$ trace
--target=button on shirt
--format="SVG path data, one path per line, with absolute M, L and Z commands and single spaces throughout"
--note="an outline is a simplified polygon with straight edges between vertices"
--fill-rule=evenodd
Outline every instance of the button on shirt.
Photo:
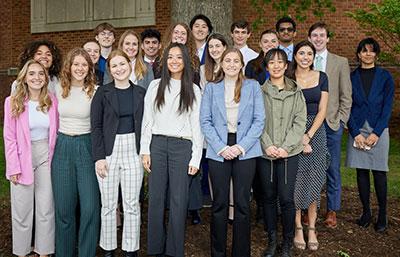
M 326 71 L 327 57 L 328 52 L 326 48 L 324 51 L 318 54 L 318 52 L 316 55 L 314 59 L 314 69 L 317 70 L 325 72 Z M 319 59 L 321 60 L 321 69 L 318 69 L 317 63 L 317 59 Z M 323 59 L 320 59 L 321 57 Z
M 292 44 L 287 47 L 282 46 L 284 45 L 279 45 L 278 48 L 284 50 L 288 57 L 288 61 L 292 61 L 293 59 L 293 55 L 294 45 Z

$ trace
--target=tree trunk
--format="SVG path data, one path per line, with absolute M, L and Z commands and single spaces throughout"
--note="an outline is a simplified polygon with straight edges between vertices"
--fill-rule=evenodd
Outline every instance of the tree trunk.
M 184 22 L 188 24 L 194 15 L 199 14 L 203 14 L 207 16 L 211 21 L 214 28 L 213 32 L 217 32 L 223 34 L 226 38 L 229 43 L 231 41 L 230 32 L 230 26 L 232 22 L 232 0 L 171 0 L 171 22 Z

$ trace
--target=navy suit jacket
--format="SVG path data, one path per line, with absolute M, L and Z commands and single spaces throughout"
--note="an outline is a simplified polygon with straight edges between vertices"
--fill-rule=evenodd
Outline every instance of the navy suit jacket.
M 376 66 L 376 70 L 369 95 L 367 97 L 363 88 L 360 73 L 360 68 L 358 68 L 351 73 L 352 91 L 352 104 L 350 116 L 348 123 L 349 131 L 353 138 L 361 133 L 360 131 L 366 120 L 373 129 L 373 133 L 380 137 L 384 129 L 388 127 L 390 117 L 392 108 L 394 93 L 394 82 L 390 73 L 386 70 Z

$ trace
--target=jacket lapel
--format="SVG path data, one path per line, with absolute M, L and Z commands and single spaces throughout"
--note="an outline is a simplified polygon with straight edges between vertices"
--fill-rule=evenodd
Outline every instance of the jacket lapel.
M 214 85 L 215 100 L 218 107 L 221 113 L 225 120 L 227 119 L 226 115 L 225 98 L 224 92 L 225 90 L 224 86 L 223 81 L 222 81 Z
M 107 101 L 110 105 L 113 110 L 118 117 L 119 115 L 119 107 L 117 95 L 115 88 L 114 83 L 107 85 L 104 94 L 104 96 Z
M 246 79 L 243 83 L 241 91 L 240 101 L 239 104 L 238 121 L 239 121 L 246 108 L 246 107 L 249 102 L 250 94 L 249 90 L 247 90 L 247 86 Z
M 382 69 L 381 69 L 378 67 L 376 67 L 374 76 L 370 90 L 369 95 L 365 97 L 367 98 L 370 103 L 370 99 L 371 100 L 378 95 L 375 91 L 378 90 L 381 85 L 384 85 L 383 81 L 378 81 L 383 78 L 382 73 Z M 364 94 L 365 96 L 365 93 Z

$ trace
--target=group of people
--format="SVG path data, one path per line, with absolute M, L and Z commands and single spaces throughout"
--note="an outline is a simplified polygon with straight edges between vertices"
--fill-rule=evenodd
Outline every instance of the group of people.
M 389 139 L 388 125 L 393 102 L 394 84 L 390 73 L 375 65 L 380 51 L 379 44 L 372 38 L 363 39 L 355 50 L 359 65 L 351 74 L 347 59 L 327 51 L 330 34 L 327 24 L 318 21 L 309 28 L 308 39 L 294 44 L 297 24 L 289 17 L 281 18 L 276 24 L 276 30 L 265 30 L 259 37 L 259 54 L 246 45 L 251 34 L 250 25 L 245 21 L 234 22 L 231 27 L 232 47 L 222 34 L 214 33 L 212 23 L 206 15 L 198 14 L 187 24 L 174 22 L 162 36 L 156 29 L 146 29 L 141 34 L 127 29 L 121 36 L 115 50 L 116 30 L 110 23 L 99 24 L 94 30 L 95 38 L 69 51 L 62 62 L 59 48 L 47 39 L 28 43 L 20 58 L 20 71 L 5 102 L 4 115 L 4 136 L 6 160 L 6 175 L 11 183 L 11 203 L 13 238 L 13 254 L 24 257 L 32 251 L 43 257 L 56 253 L 57 257 L 95 256 L 98 243 L 106 257 L 115 256 L 117 245 L 117 209 L 119 200 L 123 208 L 122 249 L 127 257 L 138 256 L 141 224 L 141 194 L 145 169 L 148 180 L 147 255 L 185 257 L 185 230 L 188 213 L 192 218 L 192 224 L 199 224 L 203 193 L 212 197 L 211 241 L 210 256 L 227 257 L 227 234 L 229 222 L 233 227 L 232 257 L 250 256 L 251 219 L 250 214 L 251 191 L 257 204 L 257 219 L 264 221 L 268 243 L 263 257 L 278 256 L 278 217 L 282 224 L 282 244 L 280 256 L 292 256 L 292 248 L 317 250 L 319 246 L 316 229 L 316 223 L 322 189 L 326 183 L 327 211 L 324 222 L 329 229 L 337 227 L 336 212 L 340 210 L 341 194 L 340 167 L 341 138 L 345 127 L 349 130 L 346 165 L 357 169 L 357 182 L 363 210 L 357 224 L 366 228 L 372 221 L 370 202 L 370 171 L 372 171 L 379 207 L 375 228 L 379 233 L 387 229 L 386 203 Z

